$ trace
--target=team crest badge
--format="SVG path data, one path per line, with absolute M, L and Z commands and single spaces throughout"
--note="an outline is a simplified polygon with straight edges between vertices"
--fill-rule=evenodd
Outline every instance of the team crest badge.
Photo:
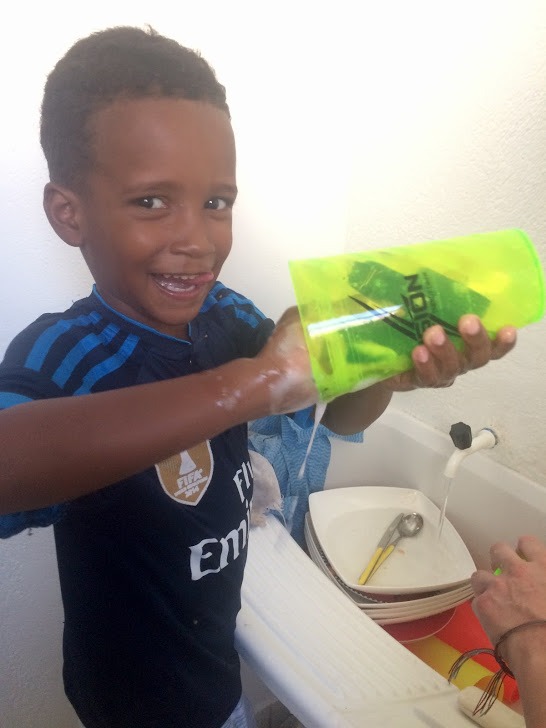
M 209 486 L 213 474 L 214 464 L 210 443 L 208 440 L 194 447 L 177 454 L 155 465 L 159 480 L 164 490 L 168 495 L 179 503 L 194 506 L 198 504 Z

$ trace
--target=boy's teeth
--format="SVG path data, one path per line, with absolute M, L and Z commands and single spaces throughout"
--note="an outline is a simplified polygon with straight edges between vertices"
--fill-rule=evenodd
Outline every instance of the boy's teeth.
M 192 283 L 196 276 L 165 274 L 155 277 L 159 285 L 172 292 L 185 291 L 191 290 L 195 287 Z

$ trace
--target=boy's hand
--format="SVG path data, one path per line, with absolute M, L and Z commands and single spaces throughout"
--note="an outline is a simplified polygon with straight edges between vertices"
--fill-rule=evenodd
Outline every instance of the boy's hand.
M 383 391 L 408 391 L 421 387 L 449 387 L 459 375 L 483 366 L 492 360 L 501 358 L 516 345 L 516 329 L 509 326 L 502 328 L 494 341 L 490 340 L 479 318 L 471 313 L 460 318 L 458 328 L 464 343 L 463 349 L 458 351 L 440 326 L 432 326 L 423 333 L 423 344 L 415 347 L 412 353 L 414 368 L 380 383 Z M 293 306 L 283 314 L 268 342 L 256 358 L 264 375 L 268 377 L 271 400 L 271 414 L 278 414 L 295 411 L 316 403 L 319 399 L 317 390 L 313 381 L 309 357 L 297 308 Z
M 293 306 L 283 314 L 267 343 L 255 359 L 260 362 L 260 369 L 267 378 L 270 392 L 271 414 L 280 414 L 297 411 L 318 402 L 319 398 L 318 392 L 312 376 L 310 360 L 297 308 Z
M 516 329 L 509 326 L 502 328 L 494 341 L 490 340 L 479 318 L 471 314 L 466 314 L 459 319 L 458 329 L 464 342 L 464 348 L 459 352 L 448 338 L 441 326 L 432 326 L 423 333 L 423 344 L 415 347 L 412 353 L 414 369 L 395 376 L 386 381 L 385 385 L 393 391 L 408 391 L 420 387 L 449 387 L 459 375 L 483 366 L 491 360 L 501 358 L 513 348 L 516 342 Z

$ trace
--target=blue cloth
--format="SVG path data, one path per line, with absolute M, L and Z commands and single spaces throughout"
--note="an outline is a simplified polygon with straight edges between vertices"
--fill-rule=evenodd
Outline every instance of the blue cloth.
M 18 512 L 0 516 L 0 538 L 6 539 L 26 529 L 38 527 L 46 527 L 58 521 L 62 516 L 68 504 L 59 504 L 50 507 L 23 512 Z
M 312 434 L 314 421 L 314 407 L 296 413 L 293 417 L 274 415 L 254 421 L 249 426 L 249 447 L 264 456 L 272 465 L 278 480 L 283 501 L 282 516 L 285 524 L 293 537 L 301 546 L 305 545 L 304 524 L 310 493 L 323 490 L 331 454 L 331 437 L 354 442 L 363 442 L 363 432 L 345 436 L 338 435 L 321 424 L 318 426 L 304 471 L 300 478 L 300 473 Z

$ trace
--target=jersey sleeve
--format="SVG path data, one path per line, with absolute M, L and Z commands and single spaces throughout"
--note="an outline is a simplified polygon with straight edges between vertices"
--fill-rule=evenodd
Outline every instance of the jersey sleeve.
M 194 346 L 194 358 L 202 370 L 215 367 L 237 358 L 254 358 L 263 347 L 274 329 L 274 322 L 269 319 L 255 306 L 251 300 L 218 282 L 210 292 L 196 320 L 191 323 L 191 333 Z
M 217 296 L 218 304 L 232 319 L 236 334 L 238 352 L 240 356 L 252 358 L 257 355 L 271 335 L 275 326 L 274 322 L 263 314 L 254 304 L 251 300 L 227 288 L 219 290 Z

